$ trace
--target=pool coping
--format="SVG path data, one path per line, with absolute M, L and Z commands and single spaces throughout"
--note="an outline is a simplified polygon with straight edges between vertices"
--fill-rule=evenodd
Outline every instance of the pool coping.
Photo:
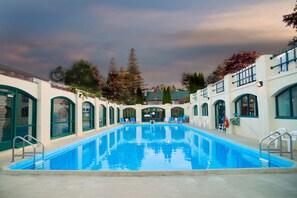
M 197 170 L 175 171 L 89 171 L 83 170 L 79 171 L 75 170 L 76 171 L 70 170 L 12 170 L 8 168 L 8 166 L 3 167 L 1 173 L 8 175 L 12 175 L 19 176 L 23 175 L 40 176 L 90 176 L 113 177 L 137 177 L 160 176 L 192 176 L 215 175 L 221 175 L 244 174 L 289 174 L 291 173 L 296 174 L 297 172 L 296 162 L 293 167 L 287 168 L 254 168 L 232 169 L 223 169 L 201 170 Z

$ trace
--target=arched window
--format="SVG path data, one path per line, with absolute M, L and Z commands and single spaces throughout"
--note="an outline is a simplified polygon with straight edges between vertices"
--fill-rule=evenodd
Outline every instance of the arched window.
M 206 103 L 205 102 L 202 106 L 202 116 L 208 116 L 208 104 Z
M 106 107 L 105 106 L 101 104 L 100 108 L 99 117 L 99 127 L 103 127 L 106 126 Z
M 113 125 L 114 123 L 114 108 L 110 106 L 109 109 L 109 120 L 110 118 L 109 122 L 110 120 L 110 125 Z
M 136 118 L 136 110 L 133 108 L 127 108 L 123 110 L 123 116 L 126 120 L 127 117 L 130 121 L 132 116 L 133 117 Z
M 258 116 L 257 96 L 250 94 L 246 94 L 241 96 L 236 100 L 235 105 L 235 111 L 239 116 L 256 117 Z
M 174 117 L 183 117 L 184 115 L 184 109 L 180 107 L 175 107 L 171 109 L 171 116 Z
M 142 122 L 151 122 L 149 121 L 154 120 L 156 122 L 163 122 L 166 115 L 165 109 L 157 107 L 150 107 L 148 108 L 142 109 Z
M 82 111 L 83 127 L 83 131 L 85 131 L 89 130 L 94 129 L 94 105 L 89 102 L 84 102 L 82 105 Z
M 198 106 L 196 105 L 195 104 L 193 108 L 194 112 L 194 116 L 198 116 Z
M 279 118 L 291 118 L 296 119 L 297 117 L 297 84 L 286 89 L 280 93 L 276 96 L 276 117 Z
M 61 137 L 75 133 L 75 122 L 74 120 L 75 116 L 74 112 L 75 112 L 74 104 L 70 99 L 63 97 L 56 97 L 58 98 L 53 98 L 51 101 L 51 138 L 56 138 Z

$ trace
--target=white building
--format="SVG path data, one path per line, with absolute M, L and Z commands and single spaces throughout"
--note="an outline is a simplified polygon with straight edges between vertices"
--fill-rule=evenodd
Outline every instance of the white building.
M 71 135 L 81 135 L 82 133 L 110 127 L 120 122 L 120 117 L 128 118 L 135 117 L 138 122 L 147 122 L 151 120 L 162 121 L 166 118 L 187 115 L 191 124 L 215 130 L 223 121 L 224 116 L 229 119 L 234 118 L 237 114 L 239 123 L 230 124 L 226 132 L 259 140 L 270 132 L 282 127 L 290 131 L 297 130 L 297 47 L 277 55 L 264 55 L 257 59 L 255 64 L 233 74 L 226 75 L 224 79 L 190 95 L 190 103 L 173 105 L 169 104 L 161 105 L 136 105 L 128 106 L 111 103 L 103 99 L 90 97 L 84 98 L 79 91 L 72 90 L 67 86 L 56 84 L 23 72 L 10 69 L 4 66 L 0 66 L 0 151 L 12 148 L 12 140 L 16 136 L 32 135 L 45 144 L 49 144 L 52 140 Z
M 265 136 L 271 131 L 275 131 L 279 128 L 283 127 L 290 131 L 297 131 L 297 61 L 297 47 L 276 55 L 264 55 L 258 58 L 255 63 L 233 74 L 226 75 L 224 79 L 214 84 L 208 85 L 204 90 L 198 90 L 196 94 L 191 94 L 190 99 L 191 107 L 190 120 L 191 124 L 199 126 L 206 125 L 210 129 L 217 129 L 225 117 L 229 119 L 235 118 L 234 120 L 239 122 L 230 125 L 226 132 L 259 140 Z

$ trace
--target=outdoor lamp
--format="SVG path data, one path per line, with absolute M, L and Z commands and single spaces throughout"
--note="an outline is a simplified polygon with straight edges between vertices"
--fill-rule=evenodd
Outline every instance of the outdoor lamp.
M 258 88 L 259 87 L 262 87 L 263 85 L 263 81 L 261 80 L 260 79 L 257 83 Z

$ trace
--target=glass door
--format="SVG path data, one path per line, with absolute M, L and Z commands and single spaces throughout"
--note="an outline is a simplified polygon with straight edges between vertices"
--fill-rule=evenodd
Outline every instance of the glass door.
M 13 112 L 12 103 L 13 95 L 11 94 L 4 93 L 0 91 L 0 151 L 8 149 L 12 147 L 13 131 Z
M 223 120 L 225 117 L 225 102 L 223 100 L 219 100 L 215 105 L 215 122 L 216 126 L 214 127 L 218 128 L 219 124 L 221 124 L 225 121 Z

